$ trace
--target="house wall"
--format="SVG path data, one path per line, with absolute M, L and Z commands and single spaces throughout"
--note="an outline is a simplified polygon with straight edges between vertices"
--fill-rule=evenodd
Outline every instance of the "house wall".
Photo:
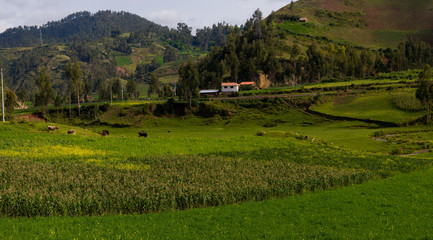
M 239 90 L 239 86 L 222 86 L 222 92 L 238 92 Z

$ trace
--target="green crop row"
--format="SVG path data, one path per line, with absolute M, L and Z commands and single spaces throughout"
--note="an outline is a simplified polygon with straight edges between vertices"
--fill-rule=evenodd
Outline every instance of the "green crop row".
M 18 217 L 48 216 L 65 215 L 71 216 L 144 213 L 193 208 L 197 207 L 225 205 L 251 200 L 259 200 L 294 195 L 319 189 L 326 189 L 364 182 L 373 176 L 369 172 L 290 163 L 285 161 L 249 161 L 204 157 L 159 157 L 142 159 L 132 158 L 123 164 L 123 169 L 104 167 L 93 164 L 71 163 L 46 163 L 27 161 L 0 159 L 0 215 Z M 141 166 L 138 170 L 133 167 L 128 169 L 128 162 L 134 166 Z

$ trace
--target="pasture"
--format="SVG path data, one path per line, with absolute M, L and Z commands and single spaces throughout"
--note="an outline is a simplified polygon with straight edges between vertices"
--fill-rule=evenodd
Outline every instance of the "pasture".
M 392 238 L 399 235 L 408 237 L 431 236 L 429 225 L 428 206 L 422 201 L 429 201 L 429 180 L 431 176 L 433 140 L 429 126 L 388 127 L 373 122 L 333 120 L 306 112 L 302 107 L 311 97 L 292 99 L 238 99 L 202 103 L 193 111 L 180 115 L 176 103 L 162 102 L 149 103 L 137 102 L 117 103 L 110 107 L 83 107 L 83 117 L 70 119 L 56 112 L 50 118 L 53 122 L 18 120 L 0 125 L 0 215 L 0 236 L 7 238 L 105 238 L 109 239 L 170 238 L 181 235 L 185 238 L 234 238 L 238 237 L 275 239 L 290 236 L 297 238 Z M 413 90 L 408 89 L 386 94 L 378 90 L 350 94 L 324 96 L 313 109 L 317 111 L 325 109 L 329 115 L 343 113 L 360 118 L 379 118 L 390 114 L 391 120 L 403 124 L 422 116 L 424 112 L 408 110 L 392 101 L 393 94 L 412 94 Z M 415 226 L 403 221 L 403 209 L 411 209 L 410 220 Z M 48 133 L 47 126 L 58 126 L 56 133 Z M 138 138 L 141 130 L 148 134 L 148 138 Z M 339 102 L 342 108 L 335 110 L 334 102 Z M 110 134 L 102 138 L 102 130 L 108 130 Z M 403 188 L 406 192 L 405 197 L 399 196 Z M 410 157 L 398 155 L 416 153 Z M 73 129 L 76 135 L 66 134 Z M 356 108 L 363 110 L 354 114 Z

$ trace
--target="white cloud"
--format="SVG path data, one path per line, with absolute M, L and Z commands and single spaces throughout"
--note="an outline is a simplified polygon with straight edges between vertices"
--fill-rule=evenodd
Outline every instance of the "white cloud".
M 150 20 L 151 20 L 158 23 L 162 25 L 167 25 L 172 27 L 176 26 L 178 22 L 181 22 L 181 16 L 177 11 L 173 10 L 167 10 L 165 9 L 157 12 L 153 12 L 149 14 Z
M 7 29 L 10 28 L 14 27 L 13 24 L 12 24 L 5 20 L 0 20 L 0 32 L 2 32 Z

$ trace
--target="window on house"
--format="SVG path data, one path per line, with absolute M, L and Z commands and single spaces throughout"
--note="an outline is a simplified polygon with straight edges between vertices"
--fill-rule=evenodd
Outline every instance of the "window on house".
M 234 88 L 234 86 L 229 87 L 232 88 Z

